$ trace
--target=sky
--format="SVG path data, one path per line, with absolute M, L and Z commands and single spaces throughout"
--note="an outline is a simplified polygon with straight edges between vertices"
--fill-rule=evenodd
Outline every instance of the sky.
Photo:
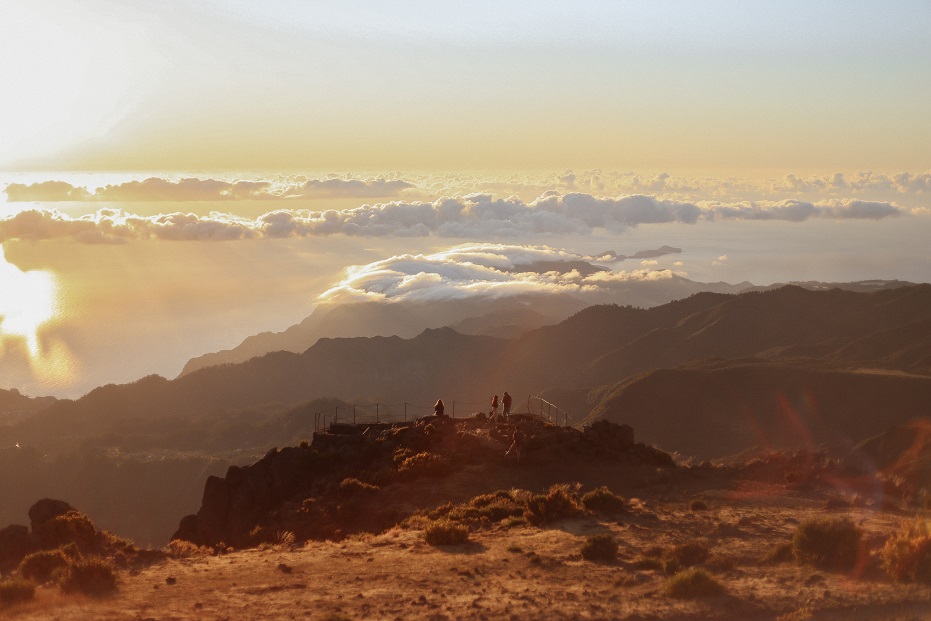
M 132 381 L 152 372 L 172 377 L 191 356 L 233 346 L 252 333 L 285 328 L 303 318 L 322 300 L 414 290 L 453 296 L 532 287 L 589 287 L 578 279 L 546 280 L 509 270 L 475 269 L 477 243 L 499 261 L 537 254 L 589 259 L 609 250 L 628 255 L 669 244 L 684 252 L 604 264 L 620 279 L 680 276 L 706 282 L 893 279 L 931 282 L 931 71 L 931 3 L 862 1 L 446 2 L 341 2 L 213 0 L 151 2 L 0 0 L 0 361 L 0 388 L 75 397 L 102 383 Z

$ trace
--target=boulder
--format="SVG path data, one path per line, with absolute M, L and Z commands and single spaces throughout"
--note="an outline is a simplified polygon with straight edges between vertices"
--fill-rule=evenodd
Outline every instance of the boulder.
M 28 513 L 33 533 L 37 532 L 48 522 L 53 519 L 70 511 L 77 511 L 70 504 L 64 501 L 53 499 L 42 499 L 33 504 Z

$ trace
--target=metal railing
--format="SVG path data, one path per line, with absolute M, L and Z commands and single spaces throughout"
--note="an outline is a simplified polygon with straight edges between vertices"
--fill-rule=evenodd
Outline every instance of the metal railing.
M 421 405 L 405 402 L 393 404 L 377 402 L 367 404 L 363 403 L 346 406 L 335 406 L 330 410 L 314 412 L 314 431 L 325 429 L 330 425 L 342 422 L 354 424 L 365 423 L 399 422 L 413 420 L 430 414 L 435 410 L 433 405 Z M 535 415 L 559 425 L 561 420 L 566 426 L 572 426 L 570 414 L 557 405 L 539 397 L 527 396 L 527 408 L 525 412 L 512 411 L 511 414 L 524 414 Z M 488 406 L 488 401 L 465 401 L 453 400 L 447 408 L 449 416 L 456 419 L 456 409 L 459 405 L 460 416 L 469 416 L 475 414 L 476 410 L 464 406 Z

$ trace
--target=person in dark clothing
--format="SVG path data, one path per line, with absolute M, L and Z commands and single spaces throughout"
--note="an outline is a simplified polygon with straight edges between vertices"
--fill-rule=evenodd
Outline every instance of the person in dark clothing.
M 497 412 L 499 405 L 499 398 L 497 394 L 495 394 L 492 399 L 491 404 L 492 415 L 497 419 Z
M 502 414 L 504 419 L 507 420 L 510 414 L 512 403 L 512 398 L 507 391 L 505 391 L 502 398 L 503 413 Z
M 434 408 L 436 416 L 445 416 L 445 406 L 442 399 L 438 399 L 436 403 Z

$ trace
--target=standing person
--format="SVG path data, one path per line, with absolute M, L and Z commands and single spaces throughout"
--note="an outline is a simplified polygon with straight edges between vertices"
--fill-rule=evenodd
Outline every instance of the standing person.
M 441 417 L 445 416 L 445 406 L 442 399 L 438 399 L 435 405 L 435 415 Z
M 499 406 L 499 398 L 497 394 L 495 394 L 492 399 L 491 404 L 492 415 L 497 419 L 497 410 Z
M 510 414 L 512 403 L 512 398 L 507 391 L 505 391 L 502 398 L 503 412 L 503 419 L 508 420 Z

